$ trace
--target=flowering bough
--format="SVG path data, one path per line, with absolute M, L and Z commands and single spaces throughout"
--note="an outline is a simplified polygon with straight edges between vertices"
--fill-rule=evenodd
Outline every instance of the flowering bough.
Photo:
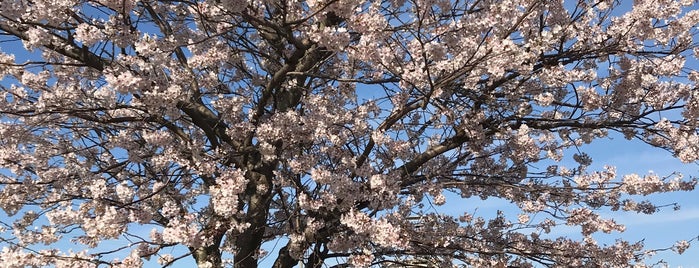
M 620 10 L 621 1 L 489 0 L 451 0 L 165 1 L 8 0 L 0 3 L 0 28 L 3 43 L 19 45 L 0 52 L 0 91 L 0 207 L 7 217 L 0 219 L 0 262 L 9 267 L 136 267 L 153 260 L 166 267 L 190 257 L 201 267 L 256 267 L 268 249 L 260 245 L 273 240 L 284 245 L 273 249 L 274 267 L 385 266 L 430 262 L 440 266 L 625 266 L 644 261 L 643 244 L 619 240 L 611 246 L 599 246 L 592 234 L 624 231 L 624 226 L 599 215 L 600 209 L 655 213 L 661 205 L 637 197 L 655 193 L 693 190 L 696 180 L 673 176 L 618 174 L 612 165 L 598 171 L 588 170 L 591 160 L 581 146 L 616 132 L 668 151 L 686 163 L 699 159 L 697 71 L 699 8 L 693 0 L 636 1 Z M 448 190 L 463 197 L 508 199 L 520 209 L 512 215 L 502 211 L 493 219 L 440 214 L 426 208 L 427 203 L 439 205 L 454 201 L 444 195 Z M 579 226 L 582 240 L 551 235 L 551 229 L 562 225 Z M 691 244 L 682 240 L 668 249 L 681 253 Z M 575 166 L 564 166 L 565 159 L 575 160 Z

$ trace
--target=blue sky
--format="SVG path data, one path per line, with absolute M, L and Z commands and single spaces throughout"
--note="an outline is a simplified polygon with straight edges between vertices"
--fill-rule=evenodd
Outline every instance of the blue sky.
M 662 248 L 671 246 L 678 240 L 684 239 L 689 240 L 699 236 L 699 196 L 696 191 L 691 192 L 678 192 L 652 195 L 648 197 L 659 204 L 668 203 L 678 203 L 682 209 L 675 211 L 670 207 L 663 208 L 659 213 L 650 215 L 631 213 L 606 213 L 605 215 L 616 218 L 618 222 L 627 225 L 627 230 L 620 235 L 614 234 L 609 236 L 621 236 L 625 239 L 630 241 L 645 239 L 645 243 L 648 248 Z M 672 157 L 670 153 L 647 145 L 637 140 L 631 141 L 618 137 L 611 140 L 598 140 L 589 145 L 589 153 L 594 159 L 592 168 L 599 168 L 605 164 L 615 165 L 619 175 L 631 173 L 645 174 L 649 172 L 653 172 L 661 176 L 670 174 L 675 171 L 682 173 L 687 177 L 699 177 L 699 165 L 695 163 L 685 164 Z M 656 259 L 662 258 L 672 267 L 699 267 L 699 245 L 695 244 L 681 255 L 670 252 L 657 255 Z
M 678 203 L 681 208 L 676 212 L 671 206 L 663 208 L 657 213 L 650 215 L 628 212 L 601 211 L 601 217 L 606 218 L 614 218 L 618 223 L 626 225 L 626 229 L 624 233 L 614 232 L 610 234 L 598 233 L 594 235 L 600 244 L 611 244 L 617 239 L 622 239 L 630 242 L 643 241 L 647 249 L 656 249 L 669 248 L 680 240 L 689 240 L 699 236 L 699 196 L 696 191 L 655 194 L 644 197 L 659 205 L 663 204 Z M 699 177 L 699 164 L 695 163 L 685 164 L 675 158 L 668 152 L 645 144 L 637 140 L 627 140 L 618 134 L 610 133 L 612 138 L 595 140 L 590 144 L 582 146 L 581 150 L 587 152 L 593 159 L 593 163 L 587 171 L 601 170 L 604 165 L 612 165 L 617 167 L 617 177 L 632 173 L 642 175 L 653 172 L 661 176 L 677 172 L 683 173 L 686 178 Z M 505 211 L 510 216 L 516 216 L 519 210 L 508 201 L 490 199 L 485 201 L 475 198 L 467 201 L 455 202 L 448 202 L 444 206 L 436 207 L 437 211 L 449 214 L 456 215 L 467 212 L 486 218 L 494 217 L 498 210 Z M 658 253 L 646 262 L 650 264 L 663 260 L 671 267 L 699 267 L 699 244 L 695 243 L 681 255 L 669 250 Z M 579 227 L 562 226 L 553 229 L 551 235 L 577 238 L 581 237 Z M 564 160 L 559 164 L 574 166 Z M 570 151 L 566 156 L 570 156 Z

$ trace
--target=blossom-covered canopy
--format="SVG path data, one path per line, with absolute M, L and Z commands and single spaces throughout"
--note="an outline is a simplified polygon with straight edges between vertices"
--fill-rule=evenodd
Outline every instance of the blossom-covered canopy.
M 698 27 L 699 7 L 693 0 L 187 0 L 5 0 L 0 3 L 0 225 L 0 263 L 5 267 L 136 267 L 156 264 L 175 267 L 191 258 L 200 267 L 256 267 L 265 257 L 274 259 L 273 267 L 383 267 L 415 265 L 489 267 L 561 266 L 620 267 L 643 263 L 645 250 L 641 242 L 620 240 L 608 246 L 596 242 L 593 233 L 624 232 L 624 226 L 600 215 L 599 210 L 655 213 L 660 205 L 643 199 L 651 193 L 692 190 L 697 182 L 677 174 L 617 174 L 613 165 L 601 170 L 589 170 L 592 159 L 583 145 L 616 132 L 666 151 L 686 163 L 699 159 Z M 472 198 L 509 200 L 519 211 L 501 211 L 492 219 L 473 214 Z M 583 238 L 558 237 L 550 231 L 561 225 L 576 226 Z M 460 214 L 443 214 L 433 207 L 452 204 Z M 681 254 L 690 244 L 682 240 L 670 248 Z

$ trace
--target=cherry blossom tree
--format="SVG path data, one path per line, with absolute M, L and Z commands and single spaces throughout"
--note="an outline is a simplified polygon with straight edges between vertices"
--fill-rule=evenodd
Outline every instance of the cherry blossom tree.
M 594 171 L 584 145 L 617 132 L 689 163 L 699 160 L 699 75 L 697 71 L 699 6 L 694 0 L 476 0 L 304 0 L 180 0 L 4 0 L 0 5 L 0 76 L 0 209 L 0 262 L 6 267 L 136 267 L 155 262 L 168 267 L 192 257 L 199 267 L 256 267 L 267 253 L 275 267 L 367 267 L 396 267 L 419 263 L 445 267 L 616 266 L 643 265 L 648 250 L 641 242 L 621 240 L 605 246 L 595 240 L 598 233 L 623 232 L 626 227 L 600 215 L 600 210 L 651 214 L 665 206 L 645 197 L 654 193 L 693 190 L 697 180 L 676 174 L 617 174 L 613 166 Z M 509 200 L 519 211 L 502 211 L 490 219 L 474 215 L 467 201 L 475 198 Z M 575 226 L 583 238 L 560 237 L 551 231 L 559 226 Z M 463 213 L 456 215 L 441 213 L 431 207 L 456 203 Z M 690 244 L 682 240 L 669 248 L 681 254 Z

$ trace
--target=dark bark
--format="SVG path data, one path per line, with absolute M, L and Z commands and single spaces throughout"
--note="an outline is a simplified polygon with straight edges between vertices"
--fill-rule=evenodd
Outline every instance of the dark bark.
M 250 225 L 237 237 L 235 242 L 236 248 L 234 255 L 234 267 L 239 268 L 244 268 L 257 267 L 257 260 L 256 256 L 262 243 L 269 211 L 270 204 L 272 200 L 272 186 L 273 169 L 274 165 L 263 164 L 260 159 L 252 159 L 253 163 L 248 165 L 248 172 L 246 173 L 249 180 L 245 194 L 248 207 L 244 221 Z M 255 163 L 259 161 L 260 165 Z
M 288 243 L 278 251 L 278 256 L 274 263 L 273 268 L 293 268 L 297 263 L 298 265 L 298 260 L 297 260 L 292 257 L 291 256 L 288 248 L 291 242 Z

